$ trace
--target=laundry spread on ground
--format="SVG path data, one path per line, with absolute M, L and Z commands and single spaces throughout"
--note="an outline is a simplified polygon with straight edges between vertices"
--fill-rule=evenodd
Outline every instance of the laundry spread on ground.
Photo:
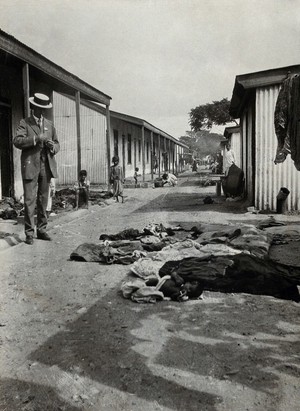
M 4 220 L 12 219 L 16 219 L 19 215 L 22 215 L 22 213 L 24 206 L 20 201 L 18 201 L 11 197 L 3 197 L 0 201 L 0 218 Z
M 181 224 L 167 227 L 161 224 L 149 224 L 141 230 L 130 228 L 115 234 L 100 234 L 99 244 L 85 243 L 80 245 L 71 253 L 70 260 L 93 262 L 104 264 L 117 264 L 130 265 L 130 273 L 120 286 L 123 297 L 139 303 L 153 303 L 164 300 L 186 301 L 192 298 L 200 298 L 204 290 L 224 292 L 241 292 L 254 294 L 267 295 L 299 302 L 300 298 L 297 285 L 300 285 L 300 268 L 277 263 L 268 258 L 269 250 L 272 243 L 278 236 L 278 230 L 284 231 L 284 223 L 277 221 L 272 217 L 260 222 L 257 226 L 248 224 L 231 225 L 197 224 Z M 271 230 L 276 230 L 274 235 Z

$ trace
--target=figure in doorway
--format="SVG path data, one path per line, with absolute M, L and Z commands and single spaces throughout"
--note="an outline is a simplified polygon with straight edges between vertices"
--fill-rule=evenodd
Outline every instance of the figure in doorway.
M 154 151 L 153 158 L 153 170 L 155 174 L 156 174 L 158 166 L 158 160 L 156 155 Z
M 164 170 L 165 171 L 167 172 L 168 170 L 168 155 L 167 151 L 162 153 L 163 158 Z

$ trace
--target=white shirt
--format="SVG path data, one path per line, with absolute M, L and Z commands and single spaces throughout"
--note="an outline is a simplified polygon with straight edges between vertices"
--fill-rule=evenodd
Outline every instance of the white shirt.
M 232 149 L 228 150 L 226 149 L 224 153 L 223 166 L 224 172 L 226 176 L 228 172 L 228 171 L 231 166 L 231 165 L 235 163 L 235 158 L 234 153 Z

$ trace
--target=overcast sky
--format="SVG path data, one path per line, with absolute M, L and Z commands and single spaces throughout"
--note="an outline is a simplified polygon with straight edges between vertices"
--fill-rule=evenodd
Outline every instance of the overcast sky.
M 0 0 L 0 25 L 2 29 L 54 62 L 112 97 L 111 109 L 142 118 L 176 137 L 182 136 L 189 127 L 189 111 L 198 105 L 231 96 L 236 75 L 300 63 L 300 0 Z

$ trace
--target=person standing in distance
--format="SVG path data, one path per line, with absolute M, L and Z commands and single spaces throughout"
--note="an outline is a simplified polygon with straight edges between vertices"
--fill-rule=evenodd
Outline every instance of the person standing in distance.
M 24 193 L 24 220 L 25 226 L 26 244 L 32 245 L 33 241 L 35 225 L 34 221 L 35 207 L 37 207 L 37 239 L 50 241 L 51 238 L 46 231 L 47 225 L 47 209 L 49 186 L 51 178 L 57 178 L 57 167 L 55 157 L 60 148 L 55 129 L 53 123 L 45 118 L 45 114 L 52 106 L 49 97 L 40 93 L 35 93 L 29 100 L 32 109 L 30 117 L 21 120 L 15 136 L 13 140 L 14 146 L 21 150 L 21 169 Z
M 234 152 L 231 148 L 231 143 L 228 141 L 225 147 L 223 163 L 223 169 L 225 176 L 227 176 L 230 168 L 234 163 L 235 165 L 235 156 Z

